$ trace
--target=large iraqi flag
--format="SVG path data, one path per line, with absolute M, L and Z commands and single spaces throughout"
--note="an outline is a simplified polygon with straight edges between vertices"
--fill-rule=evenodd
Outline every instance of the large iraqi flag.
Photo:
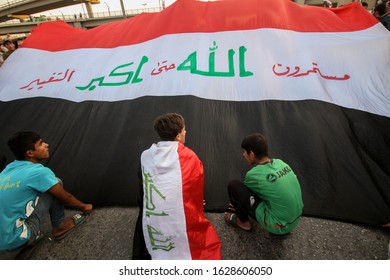
M 231 0 L 207 2 L 188 0 L 179 0 L 160 13 L 142 14 L 130 19 L 105 25 L 89 30 L 74 29 L 62 21 L 40 24 L 16 52 L 10 56 L 0 70 L 0 153 L 6 155 L 9 161 L 13 158 L 5 144 L 10 134 L 19 130 L 37 130 L 50 145 L 51 157 L 46 164 L 63 180 L 66 188 L 82 199 L 98 206 L 111 205 L 136 205 L 137 189 L 137 173 L 141 152 L 159 139 L 151 126 L 155 117 L 166 112 L 179 112 L 186 118 L 187 146 L 195 151 L 204 164 L 206 210 L 215 211 L 223 210 L 228 201 L 226 186 L 229 180 L 242 178 L 249 167 L 243 158 L 240 146 L 242 138 L 249 133 L 262 132 L 269 138 L 270 156 L 285 160 L 296 172 L 301 183 L 305 207 L 304 214 L 376 225 L 390 223 L 390 78 L 390 33 L 357 2 L 333 9 L 298 5 L 288 0 Z

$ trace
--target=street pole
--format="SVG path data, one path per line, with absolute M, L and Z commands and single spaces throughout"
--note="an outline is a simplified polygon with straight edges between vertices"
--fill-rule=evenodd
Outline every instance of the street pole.
M 87 14 L 85 12 L 83 0 L 80 0 L 80 1 L 82 8 L 84 16 Z
M 104 2 L 106 5 L 108 9 L 109 16 L 111 16 L 110 8 L 108 4 L 105 2 Z
M 62 15 L 64 21 L 65 19 L 65 17 L 62 11 L 59 10 L 59 11 Z
M 124 0 L 120 0 L 121 8 L 122 8 L 123 18 L 125 18 L 126 20 L 127 16 L 126 18 L 126 13 L 123 1 Z

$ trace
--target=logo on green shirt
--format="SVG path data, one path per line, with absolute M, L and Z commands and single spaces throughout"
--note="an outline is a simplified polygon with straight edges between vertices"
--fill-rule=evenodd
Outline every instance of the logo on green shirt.
M 272 183 L 276 182 L 278 176 L 276 174 L 272 173 L 268 174 L 266 177 L 267 181 Z

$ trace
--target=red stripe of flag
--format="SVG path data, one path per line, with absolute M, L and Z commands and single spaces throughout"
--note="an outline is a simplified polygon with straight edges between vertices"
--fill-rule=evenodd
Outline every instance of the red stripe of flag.
M 263 28 L 270 28 L 303 32 L 348 32 L 368 29 L 379 22 L 363 8 L 360 3 L 355 2 L 340 8 L 330 9 L 318 7 L 298 5 L 289 0 L 272 1 L 268 0 L 228 0 L 212 2 L 202 2 L 190 0 L 179 0 L 159 13 L 145 13 L 129 19 L 104 25 L 88 30 L 76 29 L 61 21 L 46 23 L 41 24 L 33 30 L 33 34 L 40 35 L 27 38 L 22 47 L 40 49 L 50 51 L 58 51 L 82 48 L 110 48 L 141 43 L 168 34 L 173 34 L 203 32 L 208 33 L 215 32 L 258 29 Z

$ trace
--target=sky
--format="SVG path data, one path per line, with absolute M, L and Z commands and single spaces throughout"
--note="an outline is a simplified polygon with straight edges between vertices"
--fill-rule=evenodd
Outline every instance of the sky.
M 161 0 L 122 0 L 126 10 L 134 9 L 151 8 L 156 8 L 160 7 Z M 100 0 L 100 4 L 96 4 L 92 6 L 94 13 L 104 12 L 108 13 L 109 8 L 111 12 L 116 11 L 121 11 L 121 5 L 120 0 Z M 51 15 L 49 14 L 57 15 L 61 15 L 62 12 L 65 15 L 71 15 L 75 14 L 84 13 L 85 9 L 80 3 L 79 5 L 75 5 L 44 12 L 38 14 L 41 15 Z M 176 0 L 165 0 L 165 5 L 166 7 L 172 4 Z M 9 2 L 7 0 L 0 0 L 1 4 Z M 14 0 L 9 0 L 10 3 Z

